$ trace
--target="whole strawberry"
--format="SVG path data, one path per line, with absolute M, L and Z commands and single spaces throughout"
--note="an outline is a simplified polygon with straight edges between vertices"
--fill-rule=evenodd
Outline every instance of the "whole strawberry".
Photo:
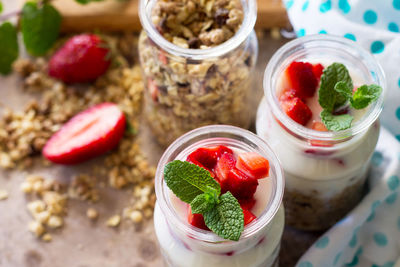
M 93 34 L 82 34 L 71 37 L 52 57 L 49 62 L 49 68 L 48 72 L 50 76 L 61 80 L 67 83 L 80 83 L 89 82 L 94 80 L 106 72 L 111 62 L 108 56 L 111 50 L 106 47 L 106 43 L 98 36 Z

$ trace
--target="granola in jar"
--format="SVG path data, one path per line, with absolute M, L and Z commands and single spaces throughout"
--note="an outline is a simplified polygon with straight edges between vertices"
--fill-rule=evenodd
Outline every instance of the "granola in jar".
M 244 1 L 236 0 L 194 0 L 152 1 L 142 0 L 140 16 L 144 28 L 139 39 L 139 53 L 145 86 L 145 115 L 158 141 L 163 145 L 167 145 L 184 133 L 198 127 L 211 124 L 230 124 L 245 128 L 249 127 L 252 117 L 249 101 L 252 83 L 252 75 L 258 52 L 257 40 L 253 30 L 256 15 L 255 4 L 253 0 Z

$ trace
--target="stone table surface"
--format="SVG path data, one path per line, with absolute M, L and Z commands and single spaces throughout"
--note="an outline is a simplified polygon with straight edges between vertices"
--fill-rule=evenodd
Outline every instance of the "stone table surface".
M 100 188 L 101 201 L 95 204 L 90 204 L 80 201 L 68 200 L 68 214 L 65 218 L 65 226 L 52 233 L 54 239 L 48 243 L 38 240 L 27 230 L 27 224 L 32 219 L 26 208 L 26 204 L 29 200 L 19 189 L 20 184 L 28 173 L 41 174 L 45 177 L 58 179 L 67 183 L 73 175 L 89 169 L 98 164 L 100 160 L 93 160 L 87 163 L 74 167 L 52 166 L 47 168 L 37 167 L 24 171 L 0 171 L 0 189 L 5 189 L 9 194 L 8 200 L 0 201 L 0 267 L 115 267 L 119 266 L 128 267 L 155 267 L 162 266 L 161 256 L 158 249 L 152 221 L 150 221 L 138 229 L 129 223 L 123 223 L 116 229 L 105 226 L 106 219 L 122 210 L 128 199 L 129 192 L 107 188 Z M 293 266 L 299 257 L 318 236 L 318 233 L 303 233 L 287 227 L 284 233 L 280 258 L 280 266 Z M 5 77 L 0 77 L 0 110 L 6 106 L 17 110 L 23 109 L 24 105 L 32 96 L 22 92 L 22 81 L 15 73 Z M 264 37 L 260 38 L 259 55 L 256 73 L 256 81 L 253 90 L 254 112 L 263 94 L 262 87 L 262 78 L 265 67 L 272 54 L 283 44 L 287 41 L 283 39 L 277 40 L 271 38 L 268 33 Z M 156 164 L 163 151 L 154 141 L 147 127 L 143 123 L 139 133 L 142 146 L 152 163 Z M 95 207 L 100 213 L 99 219 L 95 222 L 91 222 L 86 216 L 87 207 Z

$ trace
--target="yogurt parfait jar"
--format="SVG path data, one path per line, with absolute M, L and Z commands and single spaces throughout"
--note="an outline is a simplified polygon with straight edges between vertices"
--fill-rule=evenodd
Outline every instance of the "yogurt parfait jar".
M 348 213 L 362 199 L 365 181 L 368 174 L 370 160 L 378 139 L 379 131 L 379 122 L 378 118 L 383 106 L 384 93 L 366 109 L 357 113 L 350 128 L 338 131 L 319 131 L 308 128 L 294 121 L 283 111 L 277 96 L 282 88 L 281 78 L 288 66 L 293 62 L 330 63 L 339 62 L 346 66 L 355 84 L 376 84 L 385 89 L 385 79 L 382 69 L 372 55 L 354 42 L 343 38 L 326 35 L 314 35 L 300 38 L 290 42 L 277 51 L 271 59 L 265 71 L 264 80 L 264 90 L 265 96 L 259 105 L 256 123 L 257 134 L 268 142 L 281 161 L 285 173 L 286 183 L 284 202 L 286 223 L 301 230 L 322 230 L 327 229 Z
M 198 127 L 213 124 L 228 124 L 244 128 L 248 128 L 255 114 L 249 104 L 254 70 L 258 52 L 258 44 L 254 29 L 257 13 L 256 0 L 202 0 L 141 0 L 139 16 L 143 27 L 139 40 L 139 54 L 145 87 L 145 110 L 144 114 L 159 143 L 166 146 L 183 134 Z
M 283 172 L 277 158 L 267 144 L 262 139 L 246 130 L 231 126 L 213 125 L 199 128 L 184 135 L 175 141 L 165 152 L 159 162 L 155 179 L 155 189 L 157 199 L 154 216 L 154 222 L 156 234 L 166 266 L 181 267 L 189 266 L 194 267 L 206 266 L 210 267 L 237 266 L 262 267 L 278 266 L 278 257 L 282 232 L 284 227 L 284 213 L 282 202 L 284 187 Z M 163 173 L 165 165 L 174 160 L 185 160 L 190 153 L 199 148 L 215 147 L 221 145 L 226 146 L 234 151 L 249 152 L 255 152 L 268 159 L 270 168 L 268 177 L 261 180 L 254 196 L 257 219 L 246 225 L 238 241 L 231 241 L 223 239 L 212 232 L 195 227 L 187 222 L 186 218 L 176 202 L 177 199 L 167 186 L 165 182 Z

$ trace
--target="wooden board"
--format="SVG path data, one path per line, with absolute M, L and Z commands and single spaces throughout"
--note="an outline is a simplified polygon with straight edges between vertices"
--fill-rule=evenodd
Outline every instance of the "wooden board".
M 94 2 L 83 6 L 71 0 L 54 0 L 54 4 L 63 16 L 62 30 L 65 32 L 74 32 L 92 30 L 98 29 L 108 31 L 139 31 L 141 27 L 138 15 L 138 0 L 132 0 L 124 2 L 113 0 L 108 0 L 98 3 Z M 256 27 L 261 28 L 284 27 L 288 26 L 288 21 L 286 12 L 281 0 L 258 0 L 258 17 Z

